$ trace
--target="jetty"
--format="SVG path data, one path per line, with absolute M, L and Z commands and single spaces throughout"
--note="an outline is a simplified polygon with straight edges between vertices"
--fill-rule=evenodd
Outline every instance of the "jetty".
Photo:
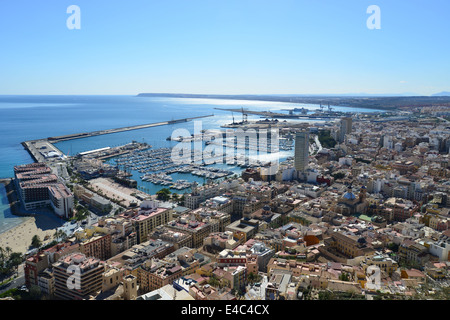
M 210 117 L 214 115 L 207 115 L 203 116 L 199 116 L 195 117 L 178 119 L 174 120 L 146 124 L 110 129 L 96 131 L 83 133 L 72 134 L 47 138 L 48 142 L 55 143 L 63 141 L 83 138 L 101 135 L 110 134 L 127 131 L 143 129 L 158 126 L 175 124 L 179 123 L 188 122 L 197 119 Z
M 146 124 L 110 129 L 64 135 L 26 141 L 21 143 L 36 162 L 45 162 L 54 159 L 61 159 L 65 157 L 64 153 L 54 146 L 54 144 L 64 141 L 91 137 L 122 132 L 127 131 L 136 130 L 165 125 L 170 125 L 187 122 L 197 119 L 209 117 L 214 115 L 204 115 L 195 117 L 185 118 Z

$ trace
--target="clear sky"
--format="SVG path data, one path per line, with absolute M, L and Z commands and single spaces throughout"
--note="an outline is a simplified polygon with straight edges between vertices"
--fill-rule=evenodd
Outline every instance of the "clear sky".
M 142 92 L 248 94 L 397 93 L 431 94 L 450 90 L 450 1 L 446 0 L 206 0 L 134 0 L 122 1 L 85 0 L 0 0 L 0 94 L 136 94 Z M 365 12 L 370 5 L 377 5 L 381 10 L 381 29 L 370 30 L 365 23 L 371 15 Z M 65 23 L 71 15 L 66 12 L 69 5 L 78 5 L 81 11 L 79 29 L 70 30 Z

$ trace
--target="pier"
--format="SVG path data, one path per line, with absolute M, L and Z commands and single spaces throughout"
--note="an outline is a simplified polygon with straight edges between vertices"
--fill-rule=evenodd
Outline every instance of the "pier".
M 143 129 L 153 127 L 180 123 L 187 122 L 197 119 L 210 117 L 214 115 L 206 115 L 202 116 L 187 118 L 173 120 L 161 122 L 146 124 L 131 126 L 123 127 L 119 128 L 102 130 L 84 133 L 80 133 L 61 136 L 52 137 L 46 138 L 49 142 L 54 143 L 69 140 L 84 138 L 101 135 L 116 133 L 127 131 Z
M 188 122 L 197 119 L 209 117 L 214 115 L 206 115 L 204 116 L 199 116 L 195 117 L 178 119 L 161 122 L 130 126 L 112 129 L 108 129 L 90 132 L 70 134 L 68 135 L 58 136 L 39 139 L 22 142 L 22 144 L 36 162 L 41 162 L 52 161 L 52 159 L 60 159 L 65 157 L 64 153 L 54 146 L 54 144 L 63 141 L 85 138 L 109 134 L 118 133 L 126 131 L 136 130 L 159 126 Z

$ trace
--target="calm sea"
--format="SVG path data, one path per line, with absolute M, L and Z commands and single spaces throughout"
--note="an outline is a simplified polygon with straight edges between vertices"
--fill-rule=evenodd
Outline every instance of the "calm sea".
M 233 116 L 237 122 L 241 120 L 242 114 L 218 110 L 213 108 L 245 108 L 262 111 L 278 111 L 300 106 L 295 104 L 273 102 L 203 99 L 162 98 L 127 96 L 0 96 L 0 178 L 13 177 L 13 166 L 33 162 L 33 160 L 20 143 L 24 141 L 54 136 L 143 124 L 176 119 L 214 114 L 215 116 L 201 119 L 201 125 L 203 129 L 219 128 L 223 124 L 232 122 Z M 176 142 L 165 141 L 175 129 L 184 128 L 193 133 L 194 122 L 184 123 L 137 130 L 62 142 L 55 145 L 64 153 L 72 155 L 82 152 L 109 146 L 113 147 L 135 141 L 149 143 L 153 148 L 173 146 Z M 10 214 L 3 186 L 0 186 L 0 233 L 20 223 L 23 219 L 15 217 Z M 377 110 L 334 107 L 334 110 L 353 112 L 372 112 Z M 148 187 L 152 193 L 162 187 L 139 181 L 141 185 Z M 313 111 L 319 108 L 314 105 L 301 105 Z M 203 178 L 189 177 L 202 183 Z M 186 179 L 184 175 L 173 178 Z M 248 119 L 259 119 L 255 115 Z

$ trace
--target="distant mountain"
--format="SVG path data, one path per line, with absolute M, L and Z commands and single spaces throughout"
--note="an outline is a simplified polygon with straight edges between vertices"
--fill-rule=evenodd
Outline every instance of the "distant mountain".
M 434 96 L 450 96 L 450 92 L 443 91 L 443 92 L 438 93 L 431 95 Z
M 231 100 L 249 100 L 268 101 L 292 103 L 318 104 L 326 105 L 365 108 L 369 108 L 381 110 L 395 110 L 401 107 L 418 107 L 431 106 L 437 104 L 450 106 L 450 96 L 373 96 L 361 96 L 361 93 L 356 96 L 312 95 L 226 95 L 204 94 L 189 94 L 157 93 L 139 93 L 138 97 L 161 97 L 184 98 L 224 99 Z

